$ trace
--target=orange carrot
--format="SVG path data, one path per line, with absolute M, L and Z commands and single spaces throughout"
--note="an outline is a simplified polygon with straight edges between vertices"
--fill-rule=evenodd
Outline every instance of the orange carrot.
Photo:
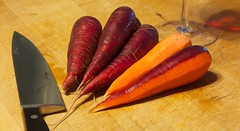
M 180 51 L 174 55 L 170 57 L 158 65 L 139 79 L 126 89 L 120 91 L 116 93 L 111 95 L 105 100 L 89 111 L 94 112 L 98 111 L 123 104 L 135 101 L 158 93 L 178 87 L 189 83 L 194 81 L 198 79 L 205 74 L 209 67 L 211 62 L 211 56 L 207 50 L 207 49 L 201 46 L 190 46 Z
M 107 96 L 115 93 L 127 87 L 157 65 L 169 57 L 186 47 L 191 45 L 191 41 L 190 40 L 186 35 L 180 34 L 175 34 L 168 37 L 161 41 L 151 50 L 142 58 L 134 64 L 129 68 L 112 83 L 109 88 L 105 94 L 105 96 Z

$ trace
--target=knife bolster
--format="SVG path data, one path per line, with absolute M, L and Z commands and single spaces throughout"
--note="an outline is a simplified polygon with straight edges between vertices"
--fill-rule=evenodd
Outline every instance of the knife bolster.
M 39 109 L 39 107 L 29 107 L 27 108 L 23 108 L 23 117 L 25 118 L 24 121 L 25 130 L 28 131 L 49 131 L 49 129 Z

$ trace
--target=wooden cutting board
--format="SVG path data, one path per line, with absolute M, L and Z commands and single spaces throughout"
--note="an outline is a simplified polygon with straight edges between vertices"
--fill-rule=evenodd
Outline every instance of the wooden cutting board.
M 78 101 L 78 106 L 74 113 L 55 129 L 56 131 L 69 130 L 102 130 L 106 131 L 121 130 L 147 130 L 151 131 L 156 130 L 217 130 L 240 130 L 240 53 L 240 32 L 225 31 L 218 29 L 219 39 L 213 44 L 207 47 L 211 54 L 213 59 L 212 64 L 208 72 L 199 80 L 193 83 L 146 99 L 113 109 L 95 113 L 87 112 L 104 98 L 101 95 L 105 92 L 99 92 L 95 101 L 92 97 L 85 96 Z M 13 32 L 18 31 L 30 39 L 40 50 L 48 62 L 58 82 L 61 91 L 61 85 L 66 73 L 66 57 L 69 38 L 73 23 L 81 16 L 90 15 L 96 17 L 104 25 L 112 11 L 119 6 L 126 5 L 132 8 L 141 22 L 154 25 L 160 24 L 167 20 L 178 20 L 181 12 L 181 1 L 177 0 L 171 0 L 167 1 L 163 0 L 144 0 L 140 1 L 122 0 L 123 1 L 115 0 L 110 1 L 104 0 L 83 0 L 44 0 L 40 1 L 32 0 L 2 0 L 0 3 L 0 92 L 0 129 L 6 131 L 19 131 L 24 130 L 22 120 L 21 112 L 12 61 L 11 52 L 11 41 Z M 231 2 L 226 0 L 203 0 L 201 1 L 190 1 L 190 18 L 203 23 L 209 16 L 228 10 L 236 12 L 235 16 L 240 17 L 239 0 L 232 0 Z M 59 120 L 65 113 L 57 113 L 59 114 L 49 115 L 44 117 L 47 123 L 51 124 Z M 69 96 L 62 94 L 64 100 L 68 108 L 73 96 Z M 82 103 L 86 98 L 87 102 Z

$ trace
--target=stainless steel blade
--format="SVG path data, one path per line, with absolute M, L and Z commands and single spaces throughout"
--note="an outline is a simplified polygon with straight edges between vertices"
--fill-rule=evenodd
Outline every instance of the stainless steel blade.
M 34 107 L 39 107 L 42 114 L 54 113 L 65 109 L 65 105 L 57 85 L 54 77 L 46 61 L 38 49 L 34 45 L 34 44 L 22 35 L 14 31 L 12 42 L 12 52 L 14 67 L 16 78 L 19 95 L 20 101 L 23 108 Z

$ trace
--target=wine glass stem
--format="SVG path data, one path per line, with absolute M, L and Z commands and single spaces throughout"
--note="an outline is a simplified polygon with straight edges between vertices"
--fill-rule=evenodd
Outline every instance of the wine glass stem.
M 182 3 L 182 9 L 180 23 L 177 27 L 177 31 L 178 31 L 183 34 L 190 35 L 191 28 L 189 24 L 188 15 L 188 0 L 183 0 Z

